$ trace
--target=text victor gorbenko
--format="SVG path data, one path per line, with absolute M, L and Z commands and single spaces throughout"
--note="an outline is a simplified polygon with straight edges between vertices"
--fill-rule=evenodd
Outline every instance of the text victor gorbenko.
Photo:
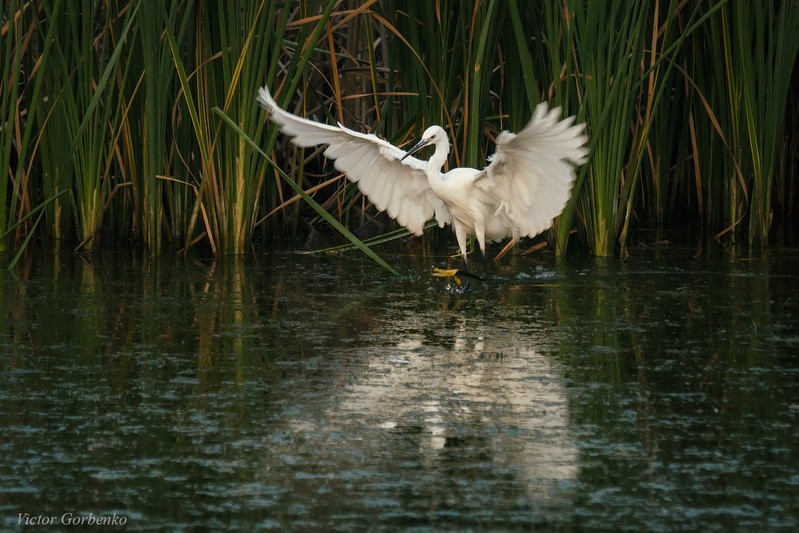
M 90 526 L 101 525 L 110 526 L 117 525 L 122 526 L 127 523 L 127 517 L 114 513 L 111 515 L 95 515 L 90 512 L 87 514 L 77 514 L 70 512 L 66 512 L 60 515 L 33 515 L 29 513 L 18 513 L 18 525 L 29 526 L 65 525 L 74 526 L 80 525 L 85 526 Z

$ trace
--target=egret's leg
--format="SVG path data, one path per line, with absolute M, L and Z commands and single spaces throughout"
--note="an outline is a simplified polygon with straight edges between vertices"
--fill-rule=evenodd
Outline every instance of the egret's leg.
M 456 237 L 463 260 L 465 270 L 467 263 L 467 234 L 466 229 L 456 221 L 452 224 L 455 231 Z M 461 282 L 457 276 L 460 271 L 459 269 L 441 269 L 437 267 L 433 269 L 433 276 L 438 277 L 453 278 L 459 286 Z
M 453 224 L 459 248 L 464 262 L 464 266 L 468 265 L 467 264 L 467 232 L 466 228 L 456 221 Z
M 500 261 L 503 256 L 518 242 L 519 242 L 519 239 L 514 237 L 508 243 L 497 255 L 494 259 L 496 261 Z
M 478 242 L 481 253 L 485 256 L 485 226 L 481 220 L 476 220 L 474 226 L 475 232 L 475 236 Z

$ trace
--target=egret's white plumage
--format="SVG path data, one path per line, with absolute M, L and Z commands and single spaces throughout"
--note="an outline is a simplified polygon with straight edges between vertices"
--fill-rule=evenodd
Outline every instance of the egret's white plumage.
M 374 135 L 356 132 L 341 125 L 335 126 L 323 124 L 299 117 L 280 108 L 265 87 L 259 90 L 258 102 L 270 111 L 270 118 L 299 146 L 328 145 L 323 154 L 334 161 L 334 166 L 356 184 L 372 203 L 413 233 L 420 235 L 426 222 L 434 217 L 440 227 L 452 223 L 462 256 L 466 259 L 467 236 L 475 235 L 483 253 L 486 241 L 500 241 L 510 236 L 514 242 L 525 236 L 532 237 L 546 230 L 567 204 L 575 178 L 575 166 L 583 163 L 588 152 L 584 124 L 573 126 L 574 116 L 559 121 L 560 108 L 549 110 L 546 103 L 539 104 L 527 126 L 516 135 L 505 130 L 497 136 L 495 153 L 489 158 L 490 163 L 485 169 L 457 168 L 441 173 L 450 149 L 447 133 L 439 125 L 428 128 L 417 145 L 407 152 Z M 411 156 L 423 146 L 435 145 L 434 153 L 426 162 Z

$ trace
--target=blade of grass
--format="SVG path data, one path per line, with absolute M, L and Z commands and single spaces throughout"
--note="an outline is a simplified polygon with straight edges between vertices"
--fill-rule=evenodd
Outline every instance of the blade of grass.
M 39 214 L 31 229 L 26 236 L 22 244 L 20 245 L 12 259 L 6 267 L 7 270 L 13 270 L 27 248 L 28 245 L 35 232 L 35 230 L 46 212 L 45 208 L 52 202 L 70 190 L 64 190 L 52 196 L 47 200 L 36 207 L 29 212 L 4 234 L 0 235 L 0 239 L 3 238 L 16 228 L 15 227 L 21 224 L 28 218 L 39 212 Z
M 406 229 L 401 227 L 381 235 L 378 235 L 362 241 L 365 245 L 369 247 L 389 242 L 410 236 L 412 234 Z M 314 250 L 307 253 L 323 253 L 349 251 L 358 248 L 354 244 L 349 243 L 322 249 Z M 436 221 L 430 221 L 424 226 L 424 230 L 438 226 Z

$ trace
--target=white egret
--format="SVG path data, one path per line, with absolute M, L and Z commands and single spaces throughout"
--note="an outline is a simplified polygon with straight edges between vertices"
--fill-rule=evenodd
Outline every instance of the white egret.
M 339 124 L 335 126 L 320 123 L 291 114 L 278 106 L 267 88 L 259 90 L 258 102 L 270 112 L 270 117 L 297 147 L 327 145 L 323 155 L 333 160 L 335 168 L 345 174 L 375 206 L 414 234 L 421 235 L 426 222 L 434 217 L 440 226 L 452 224 L 464 263 L 467 258 L 467 237 L 475 236 L 484 255 L 485 243 L 512 239 L 495 259 L 499 260 L 522 237 L 533 237 L 548 229 L 567 204 L 575 178 L 575 166 L 583 163 L 588 152 L 585 124 L 573 125 L 575 116 L 560 120 L 560 108 L 549 110 L 546 103 L 539 104 L 527 126 L 516 134 L 503 130 L 496 139 L 496 150 L 485 169 L 457 168 L 441 173 L 450 149 L 447 133 L 439 126 L 432 126 L 425 130 L 420 141 L 407 152 L 372 134 L 359 133 Z M 427 162 L 411 156 L 427 145 L 435 145 L 435 151 Z

